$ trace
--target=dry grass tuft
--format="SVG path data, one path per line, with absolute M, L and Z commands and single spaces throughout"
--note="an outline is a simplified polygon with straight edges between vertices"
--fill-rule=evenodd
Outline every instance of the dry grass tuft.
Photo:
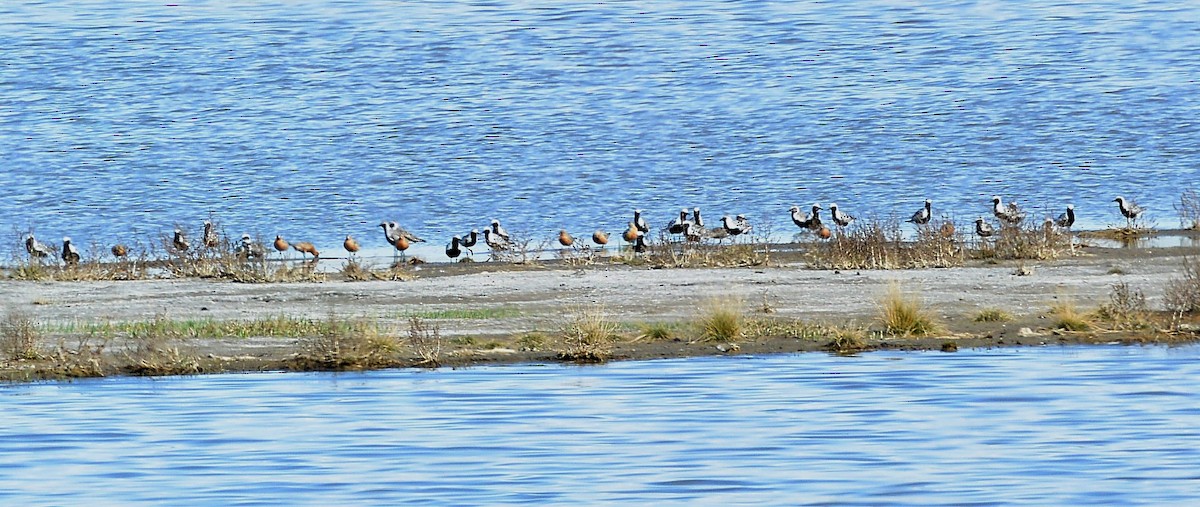
M 576 310 L 567 323 L 563 325 L 561 333 L 565 343 L 565 349 L 558 353 L 558 359 L 579 362 L 605 362 L 612 356 L 612 348 L 617 335 L 618 327 L 616 323 L 607 319 L 600 307 L 589 307 Z
M 1111 286 L 1109 301 L 1098 308 L 1096 314 L 1098 318 L 1111 323 L 1118 329 L 1144 329 L 1150 327 L 1150 314 L 1147 307 L 1144 293 L 1136 289 L 1131 289 L 1126 282 L 1120 282 Z
M 345 320 L 330 316 L 320 334 L 300 340 L 300 350 L 295 361 L 301 369 L 352 370 L 378 368 L 399 365 L 395 356 L 399 348 L 395 338 L 387 334 L 374 322 L 364 318 Z
M 1171 313 L 1176 327 L 1184 314 L 1200 312 L 1200 264 L 1193 259 L 1185 257 L 1183 263 L 1183 269 L 1180 277 L 1169 280 L 1166 286 L 1164 294 L 1164 304 Z
M 1073 299 L 1068 297 L 1063 297 L 1050 306 L 1050 315 L 1054 317 L 1053 328 L 1062 330 L 1078 332 L 1090 330 L 1092 327 L 1091 319 L 1084 313 L 1079 311 Z
M 1002 225 L 993 238 L 980 238 L 974 256 L 979 259 L 996 260 L 1049 260 L 1056 259 L 1071 248 L 1072 236 L 1065 231 L 1047 223 L 1037 224 L 1027 221 L 1020 225 Z
M 976 322 L 1008 322 L 1013 320 L 1013 315 L 1006 311 L 994 308 L 986 308 L 976 314 L 973 320 Z
M 699 334 L 703 340 L 715 340 L 727 342 L 733 342 L 743 337 L 745 328 L 745 305 L 743 300 L 731 297 L 711 298 L 701 305 L 696 320 L 699 326 Z
M 1182 228 L 1190 230 L 1200 230 L 1200 197 L 1194 189 L 1185 189 L 1182 194 L 1179 201 L 1175 204 L 1175 208 L 1179 215 Z
M 646 341 L 669 341 L 676 338 L 677 330 L 675 325 L 663 322 L 651 322 L 639 324 L 638 329 L 639 333 L 634 341 L 648 340 Z
M 939 331 L 940 327 L 933 315 L 925 310 L 920 300 L 916 295 L 902 293 L 899 283 L 894 282 L 889 284 L 888 290 L 879 302 L 879 323 L 883 326 L 885 334 L 905 336 L 926 336 Z

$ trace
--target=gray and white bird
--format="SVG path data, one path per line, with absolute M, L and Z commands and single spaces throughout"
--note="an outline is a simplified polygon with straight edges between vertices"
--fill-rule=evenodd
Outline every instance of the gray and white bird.
M 747 233 L 752 229 L 752 226 L 745 217 L 745 215 L 740 214 L 732 219 L 727 215 L 722 217 L 722 228 L 729 236 L 735 236 Z
M 187 239 L 185 233 L 180 229 L 176 228 L 174 231 L 174 235 L 171 243 L 178 252 L 182 252 L 186 251 L 190 248 L 190 244 Z
M 841 227 L 846 227 L 857 218 L 854 216 L 841 212 L 836 203 L 831 203 L 830 206 L 831 218 L 835 224 Z
M 206 219 L 203 223 L 203 233 L 202 240 L 205 247 L 210 248 L 216 248 L 220 242 L 219 236 L 216 231 L 213 223 Z
M 79 262 L 81 257 L 77 249 L 72 242 L 71 237 L 63 237 L 62 258 L 67 265 L 77 265 Z
M 699 242 L 707 235 L 699 207 L 695 207 L 693 210 L 693 217 L 691 223 L 686 228 L 684 235 L 687 240 L 691 242 Z
M 1004 223 L 1015 225 L 1019 224 L 1026 216 L 1024 212 L 1020 210 L 1016 204 L 1011 202 L 1006 206 L 1002 204 L 1001 196 L 995 195 L 992 197 L 993 207 L 993 214 Z
M 494 251 L 505 251 L 511 248 L 511 243 L 507 238 L 495 232 L 490 228 L 483 231 L 484 239 L 485 243 Z
M 905 221 L 921 225 L 928 224 L 932 217 L 931 206 L 932 202 L 929 198 L 924 201 L 924 207 L 913 214 L 910 219 Z
M 1073 225 L 1075 221 L 1074 204 L 1068 204 L 1064 213 L 1058 216 L 1054 223 L 1061 228 L 1070 229 Z
M 792 206 L 789 210 L 791 215 L 791 219 L 796 226 L 803 230 L 809 230 L 811 223 L 811 215 L 805 212 L 802 212 L 798 206 Z
M 979 237 L 985 238 L 993 236 L 995 232 L 994 227 L 990 223 L 986 223 L 982 217 L 979 217 L 975 222 L 975 232 Z
M 506 242 L 510 242 L 511 238 L 508 232 L 502 227 L 498 219 L 493 219 L 490 224 L 492 233 L 493 235 L 503 239 Z M 486 240 L 486 233 L 485 235 L 485 242 Z
M 51 256 L 53 253 L 53 249 L 49 246 L 37 240 L 32 233 L 27 235 L 25 242 L 25 247 L 29 255 L 34 258 L 45 258 Z
M 262 246 L 253 241 L 250 235 L 247 233 L 241 236 L 239 244 L 236 246 L 235 251 L 238 255 L 248 260 L 261 258 L 264 254 L 264 250 Z
M 461 238 L 457 235 L 452 237 L 451 241 L 446 247 L 445 252 L 447 256 L 451 259 L 455 259 L 459 257 L 462 253 L 461 244 Z
M 641 209 L 634 209 L 634 215 L 633 222 L 636 229 L 641 232 L 645 233 L 649 232 L 649 228 L 647 223 L 643 217 Z
M 473 255 L 472 249 L 477 243 L 479 233 L 478 229 L 472 229 L 470 232 L 463 236 L 459 244 L 468 251 L 468 255 Z
M 1117 196 L 1113 201 L 1118 203 L 1120 212 L 1127 220 L 1127 228 L 1132 228 L 1132 221 L 1136 219 L 1144 212 L 1145 209 L 1135 203 L 1127 200 L 1121 196 Z
M 688 213 L 688 209 L 681 209 L 679 217 L 668 224 L 667 228 L 667 232 L 671 234 L 678 235 L 684 234 L 687 227 L 690 222 L 687 217 Z

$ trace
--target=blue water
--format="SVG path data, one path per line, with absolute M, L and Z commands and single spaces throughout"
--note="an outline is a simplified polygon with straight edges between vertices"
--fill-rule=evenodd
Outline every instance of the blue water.
M 596 367 L 524 365 L 429 371 L 398 370 L 351 374 L 258 374 L 156 379 L 125 378 L 0 387 L 0 503 L 11 505 L 199 504 L 286 505 L 436 504 L 675 505 L 1192 505 L 1200 499 L 1200 393 L 1200 347 L 1096 347 L 879 353 L 847 358 L 818 354 L 628 362 Z
M 1171 205 L 1184 186 L 1195 186 L 1200 165 L 1199 3 L 1158 1 L 1062 2 L 715 2 L 393 2 L 385 0 L 253 2 L 78 1 L 69 3 L 13 0 L 0 3 L 0 95 L 0 231 L 14 238 L 31 229 L 51 241 L 68 234 L 79 244 L 149 241 L 179 225 L 196 235 L 202 219 L 213 217 L 230 233 L 308 239 L 331 252 L 349 232 L 371 248 L 385 248 L 378 221 L 394 219 L 438 244 L 496 217 L 530 237 L 549 237 L 561 227 L 584 234 L 598 227 L 619 231 L 637 206 L 661 226 L 681 207 L 702 206 L 711 217 L 740 212 L 790 237 L 789 205 L 836 201 L 850 213 L 909 216 L 929 196 L 936 210 L 965 221 L 988 212 L 992 193 L 1015 199 L 1039 217 L 1075 202 L 1083 228 L 1123 222 L 1111 200 L 1120 193 L 1149 207 L 1148 219 L 1164 228 L 1178 225 Z

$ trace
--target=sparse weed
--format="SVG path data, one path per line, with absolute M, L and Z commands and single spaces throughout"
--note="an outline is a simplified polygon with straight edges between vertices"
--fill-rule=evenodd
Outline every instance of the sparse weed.
M 1053 328 L 1069 331 L 1086 331 L 1092 329 L 1092 324 L 1087 315 L 1079 311 L 1073 299 L 1068 297 L 1063 297 L 1051 305 L 1050 314 L 1054 319 Z
M 439 327 L 436 323 L 431 326 L 418 317 L 410 317 L 409 322 L 408 343 L 422 360 L 416 365 L 434 368 L 440 366 L 442 343 Z
M 40 358 L 39 343 L 43 333 L 30 314 L 15 310 L 9 310 L 6 314 L 4 320 L 0 325 L 0 353 L 12 360 L 30 360 Z
M 729 297 L 710 299 L 701 305 L 696 321 L 700 325 L 699 333 L 703 340 L 717 340 L 727 342 L 732 342 L 743 337 L 744 329 L 744 315 L 745 311 L 743 299 Z
M 618 326 L 606 318 L 601 308 L 597 307 L 579 308 L 575 311 L 568 322 L 562 326 L 562 335 L 565 342 L 565 349 L 558 353 L 560 359 L 579 362 L 603 362 L 610 358 Z
M 1096 312 L 1098 318 L 1110 322 L 1119 329 L 1133 329 L 1149 327 L 1149 316 L 1144 293 L 1136 289 L 1131 289 L 1125 281 L 1111 285 L 1111 291 L 1109 295 L 1109 302 L 1101 305 Z
M 1200 230 L 1200 197 L 1195 190 L 1190 188 L 1183 191 L 1179 201 L 1175 204 L 1175 208 L 1179 215 L 1181 225 L 1184 229 L 1195 230 Z

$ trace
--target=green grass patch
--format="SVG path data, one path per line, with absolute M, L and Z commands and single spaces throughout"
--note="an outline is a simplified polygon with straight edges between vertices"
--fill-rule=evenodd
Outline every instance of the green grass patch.
M 485 320 L 518 317 L 522 315 L 521 311 L 514 307 L 498 307 L 494 308 L 469 308 L 425 310 L 403 313 L 402 318 L 411 318 L 451 320 Z

